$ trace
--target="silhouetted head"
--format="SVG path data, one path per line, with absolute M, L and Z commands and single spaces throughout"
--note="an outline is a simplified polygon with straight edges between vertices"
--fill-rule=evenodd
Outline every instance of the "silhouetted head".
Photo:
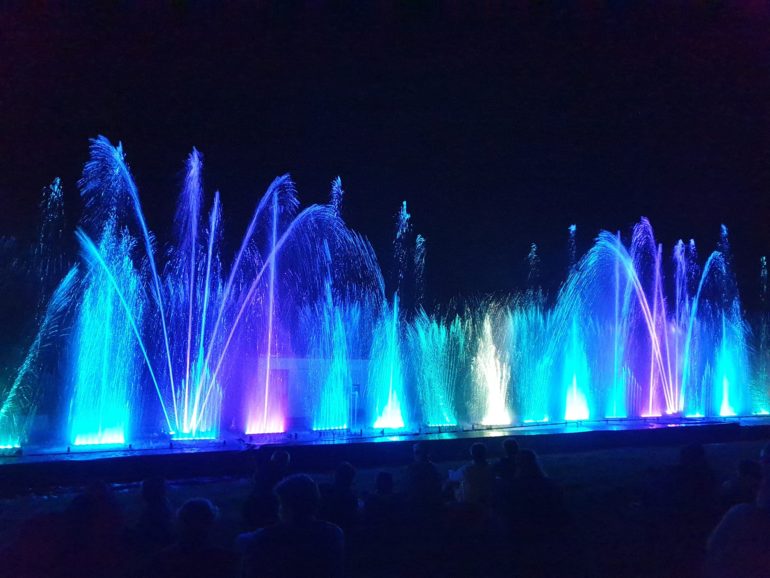
M 748 478 L 756 480 L 760 480 L 762 476 L 762 469 L 760 463 L 754 460 L 741 460 L 738 464 L 738 475 L 744 478 Z
M 702 445 L 697 443 L 688 445 L 682 448 L 680 452 L 680 464 L 682 468 L 689 470 L 708 469 L 708 465 L 704 449 Z
M 100 479 L 89 484 L 85 489 L 85 493 L 93 497 L 100 502 L 109 501 L 113 500 L 113 494 L 110 485 Z
M 290 464 L 291 457 L 288 451 L 284 450 L 277 450 L 272 453 L 270 460 L 271 465 L 277 469 L 282 470 L 287 470 Z
M 97 481 L 92 483 L 80 494 L 75 497 L 67 508 L 65 513 L 70 522 L 77 525 L 86 526 L 93 523 L 99 519 L 112 518 L 119 516 L 119 511 L 112 494 L 111 488 L 105 482 Z
M 320 500 L 320 493 L 316 482 L 306 474 L 295 474 L 284 479 L 276 486 L 275 491 L 279 501 L 279 517 L 282 522 L 289 525 L 313 519 L 318 509 Z
M 339 487 L 350 487 L 352 484 L 356 474 L 355 468 L 348 462 L 341 462 L 338 466 L 335 472 L 335 485 Z
M 156 504 L 164 502 L 166 497 L 166 482 L 164 478 L 160 477 L 154 477 L 143 480 L 142 484 L 142 498 L 149 504 Z
M 760 451 L 760 462 L 763 467 L 770 466 L 770 442 Z
M 388 472 L 382 471 L 377 474 L 376 481 L 376 490 L 378 494 L 392 494 L 394 485 L 393 475 Z
M 470 453 L 472 460 L 476 463 L 485 463 L 487 454 L 486 447 L 482 442 L 477 442 L 472 444 L 470 449 Z
M 506 456 L 510 458 L 514 458 L 519 450 L 519 444 L 515 439 L 511 438 L 506 438 L 503 442 L 503 448 Z
M 208 537 L 215 523 L 218 516 L 218 510 L 214 504 L 208 500 L 203 498 L 194 498 L 185 502 L 180 508 L 177 513 L 177 517 L 181 536 L 183 540 L 194 541 L 205 541 Z
M 768 443 L 762 450 L 760 454 L 760 465 L 762 472 L 762 476 L 759 493 L 757 497 L 757 505 L 762 508 L 770 510 L 770 443 Z
M 98 515 L 99 511 L 99 505 L 93 496 L 85 492 L 74 497 L 65 510 L 65 515 L 68 521 L 75 526 L 84 527 L 88 526 L 94 522 Z
M 545 475 L 540 465 L 539 460 L 534 451 L 526 449 L 518 452 L 516 458 L 516 463 L 519 477 L 524 478 L 544 478 Z
M 429 461 L 429 453 L 427 447 L 424 443 L 418 442 L 413 445 L 413 450 L 414 460 L 417 462 L 425 462 Z

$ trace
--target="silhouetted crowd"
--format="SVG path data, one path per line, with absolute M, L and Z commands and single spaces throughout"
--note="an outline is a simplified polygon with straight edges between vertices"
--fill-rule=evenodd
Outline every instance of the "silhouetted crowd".
M 403 487 L 398 487 L 392 472 L 378 472 L 373 490 L 362 495 L 355 491 L 356 468 L 346 461 L 337 465 L 331 482 L 319 485 L 311 476 L 293 471 L 290 453 L 278 449 L 255 473 L 251 493 L 241 507 L 243 530 L 229 548 L 217 547 L 211 539 L 219 519 L 218 508 L 206 498 L 189 499 L 175 511 L 168 499 L 165 479 L 154 478 L 143 481 L 141 512 L 136 523 L 128 527 L 108 485 L 94 483 L 71 501 L 64 511 L 35 517 L 24 524 L 13 542 L 0 554 L 0 575 L 17 578 L 112 577 L 256 578 L 335 577 L 360 574 L 363 568 L 350 567 L 349 551 L 365 551 L 368 576 L 592 576 L 583 542 L 564 499 L 562 488 L 545 474 L 535 453 L 508 437 L 503 443 L 501 459 L 489 461 L 485 443 L 473 443 L 468 463 L 442 477 L 423 442 L 413 445 L 413 460 L 398 477 Z M 762 452 L 759 461 L 742 460 L 733 476 L 720 486 L 701 445 L 683 447 L 678 464 L 657 474 L 648 482 L 639 505 L 647 542 L 638 546 L 645 556 L 659 556 L 669 576 L 770 577 L 770 444 Z

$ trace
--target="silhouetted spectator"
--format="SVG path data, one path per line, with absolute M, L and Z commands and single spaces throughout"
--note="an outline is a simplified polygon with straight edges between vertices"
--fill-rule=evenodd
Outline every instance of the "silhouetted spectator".
M 142 496 L 144 504 L 138 523 L 133 529 L 132 536 L 134 543 L 144 551 L 160 550 L 173 542 L 173 512 L 166 495 L 166 482 L 162 477 L 146 479 L 142 484 Z
M 270 461 L 259 467 L 254 475 L 254 487 L 251 494 L 244 504 L 243 511 L 244 521 L 248 529 L 253 529 L 274 523 L 277 519 L 277 499 L 273 491 L 276 484 L 288 475 L 291 458 L 289 453 L 284 450 L 277 450 L 272 453 Z
M 0 554 L 0 576 L 19 578 L 44 578 L 66 576 L 62 569 L 63 552 L 65 545 L 64 541 L 67 531 L 66 514 L 62 512 L 46 514 L 34 517 L 21 524 L 16 538 Z
M 179 540 L 159 553 L 151 565 L 150 574 L 158 578 L 223 578 L 236 576 L 237 571 L 237 558 L 232 552 L 212 545 L 210 537 L 218 516 L 218 510 L 210 501 L 202 498 L 195 498 L 184 503 L 177 514 L 179 529 Z
M 723 483 L 721 490 L 722 502 L 724 507 L 728 508 L 741 503 L 753 503 L 756 499 L 762 478 L 762 470 L 759 462 L 752 460 L 741 460 L 738 464 L 737 472 L 735 476 Z
M 508 514 L 513 529 L 516 534 L 531 533 L 544 535 L 562 526 L 569 521 L 569 516 L 565 506 L 560 488 L 546 476 L 540 465 L 537 455 L 531 450 L 520 450 L 517 455 L 517 473 L 511 485 Z
M 504 455 L 498 460 L 493 469 L 495 476 L 505 485 L 509 485 L 515 477 L 517 469 L 516 466 L 516 457 L 519 450 L 519 446 L 516 440 L 512 438 L 506 438 L 503 442 L 503 447 Z
M 15 578 L 72 578 L 84 576 L 97 578 L 114 576 L 116 568 L 120 568 L 125 563 L 125 554 L 122 544 L 122 516 L 114 501 L 108 486 L 101 483 L 93 483 L 84 493 L 77 495 L 62 513 L 38 517 L 23 526 L 18 538 L 3 558 L 3 566 L 0 570 Z
M 244 578 L 304 578 L 308 577 L 327 578 L 338 578 L 344 574 L 344 535 L 341 529 L 333 524 L 315 519 L 321 497 L 316 483 L 308 475 L 298 474 L 290 476 L 278 484 L 275 489 L 279 502 L 279 523 L 250 533 L 240 535 L 237 540 L 238 548 L 244 555 Z
M 85 575 L 96 576 L 111 575 L 116 565 L 121 563 L 124 557 L 122 540 L 123 532 L 123 518 L 109 486 L 104 483 L 98 482 L 93 484 L 82 494 L 74 499 L 67 511 L 68 533 L 65 539 L 69 542 L 67 556 L 71 561 L 64 564 L 77 570 L 75 575 Z
M 718 520 L 719 504 L 716 477 L 707 460 L 704 448 L 699 444 L 692 444 L 681 448 L 679 463 L 669 470 L 667 477 L 656 492 L 660 507 L 651 521 L 650 536 L 654 548 L 659 550 L 655 555 L 661 559 L 661 563 L 671 570 L 672 574 L 685 575 L 702 564 L 708 534 Z M 654 502 L 650 511 L 655 512 Z
M 335 471 L 333 484 L 322 488 L 321 517 L 326 520 L 335 524 L 346 530 L 351 528 L 355 524 L 358 512 L 358 499 L 353 490 L 353 484 L 356 474 L 355 468 L 348 462 L 341 462 Z
M 762 479 L 756 501 L 752 503 L 741 503 L 730 509 L 712 533 L 708 541 L 705 571 L 706 578 L 758 578 L 770 575 L 770 444 L 762 450 L 761 461 Z
M 381 471 L 377 474 L 375 492 L 367 497 L 365 501 L 365 516 L 367 524 L 380 525 L 388 525 L 394 523 L 397 518 L 401 513 L 401 505 L 398 498 L 394 492 L 394 484 L 393 475 L 388 472 Z
M 425 444 L 416 442 L 413 447 L 414 461 L 409 466 L 407 472 L 407 497 L 412 507 L 416 508 L 418 513 L 435 510 L 441 503 L 441 478 L 435 465 L 431 460 Z
M 524 576 L 579 576 L 581 562 L 571 524 L 571 517 L 565 505 L 561 488 L 546 476 L 535 453 L 527 449 L 517 452 L 517 473 L 511 485 L 503 509 L 516 557 L 519 561 Z
M 482 443 L 478 442 L 471 445 L 470 452 L 472 460 L 470 464 L 463 466 L 458 473 L 460 484 L 457 496 L 459 502 L 467 504 L 486 505 L 491 505 L 494 488 L 494 475 L 492 467 L 488 464 L 486 446 Z
M 707 460 L 703 447 L 699 444 L 691 444 L 681 449 L 680 456 L 680 461 L 673 471 L 673 479 L 672 496 L 675 513 L 684 518 L 691 521 L 698 521 L 711 518 L 716 508 L 716 477 Z

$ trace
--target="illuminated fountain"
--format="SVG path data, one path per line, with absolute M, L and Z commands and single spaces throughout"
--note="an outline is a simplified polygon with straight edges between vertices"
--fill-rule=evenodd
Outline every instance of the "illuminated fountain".
M 476 341 L 477 345 L 471 366 L 476 400 L 478 424 L 494 426 L 508 425 L 512 423 L 512 417 L 509 410 L 509 400 L 508 391 L 510 383 L 510 368 L 507 352 L 498 348 L 493 332 L 492 313 L 488 312 L 482 318 L 480 334 Z
M 411 229 L 410 215 L 404 201 L 398 214 L 394 244 L 395 278 L 395 287 L 391 303 L 382 306 L 371 349 L 367 397 L 373 406 L 374 427 L 380 429 L 403 429 L 406 425 L 404 412 L 406 400 L 405 391 L 403 328 L 405 316 L 400 307 L 401 294 L 409 264 Z M 420 254 L 424 248 L 419 241 Z
M 50 445 L 123 444 L 142 439 L 193 439 L 221 437 L 222 430 L 257 435 L 290 431 L 401 430 L 428 427 L 502 427 L 525 424 L 636 418 L 766 415 L 770 410 L 767 382 L 770 364 L 767 264 L 761 261 L 761 311 L 750 332 L 732 270 L 727 231 L 723 226 L 717 248 L 700 265 L 694 241 L 678 242 L 669 252 L 656 241 L 650 223 L 643 218 L 626 241 L 621 233 L 600 232 L 590 250 L 578 259 L 575 225 L 568 230 L 569 271 L 557 295 L 549 296 L 539 287 L 539 256 L 532 244 L 527 291 L 508 296 L 455 302 L 448 311 L 424 306 L 425 238 L 414 233 L 405 202 L 398 213 L 393 248 L 393 272 L 387 287 L 371 244 L 344 223 L 342 183 L 334 180 L 329 203 L 301 209 L 290 177 L 277 177 L 260 200 L 232 258 L 223 254 L 222 209 L 217 192 L 207 204 L 202 185 L 202 156 L 194 150 L 188 159 L 172 237 L 162 247 L 145 219 L 138 190 L 120 148 L 101 138 L 95 140 L 80 185 L 85 207 L 75 237 L 81 254 L 77 264 L 50 249 L 64 243 L 61 185 L 57 181 L 45 192 L 40 243 L 30 254 L 41 287 L 36 311 L 37 327 L 0 388 L 0 447 L 16 447 L 31 438 Z
M 459 425 L 457 399 L 468 378 L 465 371 L 467 354 L 463 324 L 459 316 L 449 319 L 433 318 L 422 310 L 408 327 L 408 356 L 411 362 L 410 375 L 415 386 L 423 423 L 429 427 L 454 426 Z

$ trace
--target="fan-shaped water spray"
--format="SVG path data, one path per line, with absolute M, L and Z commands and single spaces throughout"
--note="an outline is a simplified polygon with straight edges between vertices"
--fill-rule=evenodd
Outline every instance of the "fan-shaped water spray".
M 768 363 L 767 264 L 761 261 L 761 314 L 750 324 L 741 304 L 726 227 L 721 229 L 717 249 L 700 265 L 694 241 L 676 243 L 669 252 L 656 240 L 650 223 L 642 218 L 626 241 L 621 233 L 600 232 L 590 250 L 578 259 L 575 225 L 569 228 L 567 255 L 570 266 L 559 291 L 550 297 L 543 289 L 537 245 L 531 244 L 526 290 L 508 296 L 455 302 L 449 310 L 426 306 L 425 269 L 427 240 L 414 232 L 405 202 L 397 214 L 391 280 L 386 284 L 372 246 L 344 223 L 342 181 L 334 179 L 328 205 L 315 205 L 300 211 L 296 191 L 288 175 L 275 179 L 260 200 L 233 256 L 224 255 L 223 209 L 217 192 L 208 203 L 202 185 L 203 157 L 194 149 L 188 159 L 172 236 L 161 241 L 152 234 L 122 148 L 96 138 L 80 184 L 86 208 L 75 236 L 80 245 L 82 264 L 68 269 L 69 256 L 51 251 L 64 235 L 61 186 L 57 181 L 48 189 L 39 245 L 30 252 L 42 279 L 37 331 L 0 394 L 0 446 L 15 446 L 36 435 L 54 443 L 90 444 L 123 443 L 160 434 L 177 438 L 217 438 L 222 427 L 252 434 L 288 431 L 483 426 L 663 416 L 736 416 L 770 411 L 767 385 Z M 35 433 L 36 409 L 46 399 L 47 433 Z

